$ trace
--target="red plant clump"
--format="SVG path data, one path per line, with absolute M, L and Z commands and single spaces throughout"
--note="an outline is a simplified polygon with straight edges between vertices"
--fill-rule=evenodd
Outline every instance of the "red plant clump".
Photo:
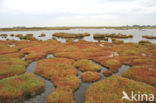
M 35 73 L 44 77 L 51 80 L 54 84 L 55 87 L 56 85 L 56 90 L 50 95 L 48 97 L 46 101 L 46 103 L 58 102 L 65 103 L 73 103 L 74 101 L 72 97 L 73 95 L 72 93 L 78 88 L 79 88 L 81 80 L 77 77 L 78 72 L 77 69 L 71 64 L 75 61 L 74 60 L 65 58 L 54 58 L 52 59 L 44 59 L 39 61 Z M 57 97 L 54 99 L 52 99 L 52 97 Z M 65 90 L 70 90 L 70 92 L 68 91 Z M 70 97 L 70 98 L 67 97 L 71 96 Z M 62 88 L 64 89 L 59 89 Z
M 38 60 L 45 57 L 48 53 L 52 53 L 57 50 L 58 47 L 59 49 L 60 44 L 62 47 L 61 43 L 57 42 L 59 41 L 53 40 L 49 40 L 43 43 L 44 42 L 37 42 L 37 44 L 35 44 L 26 48 L 21 49 L 20 53 L 23 54 L 27 53 L 28 54 L 26 58 L 28 60 L 35 61 L 33 60 Z
M 100 71 L 101 70 L 101 66 L 93 63 L 90 61 L 86 59 L 82 59 L 77 61 L 74 63 L 75 68 L 76 67 L 79 68 L 82 72 L 89 71 Z
M 145 83 L 139 82 L 125 78 L 124 78 L 120 76 L 115 76 L 115 75 L 103 80 L 99 81 L 94 83 L 89 87 L 85 93 L 85 103 L 134 103 L 137 101 L 130 101 L 126 99 L 122 100 L 123 95 L 123 91 L 125 91 L 131 99 L 132 90 L 134 94 L 138 94 L 139 91 L 141 94 L 148 94 L 146 95 L 153 94 L 155 99 L 156 96 L 156 88 L 152 86 Z M 143 99 L 142 103 L 146 103 L 146 101 L 147 100 Z M 156 100 L 154 100 L 153 103 L 155 103 L 156 101 Z M 137 99 L 138 101 L 138 98 Z
M 74 98 L 74 94 L 73 96 L 72 90 L 71 90 L 68 88 L 60 87 L 62 88 L 56 88 L 54 92 L 48 96 L 45 103 L 75 103 Z
M 106 76 L 111 76 L 112 74 L 112 72 L 108 70 L 107 70 L 102 73 Z
M 74 89 L 72 90 L 76 90 L 79 86 L 80 84 L 80 80 L 76 76 L 78 73 L 77 69 L 71 64 L 74 62 L 72 59 L 60 58 L 55 58 L 53 59 L 44 59 L 39 61 L 37 67 L 36 71 L 35 72 L 40 75 L 46 78 L 51 80 L 53 82 L 56 87 L 65 86 L 72 88 Z
M 118 56 L 117 58 L 115 57 L 111 58 L 113 57 L 107 57 L 109 56 L 105 57 L 107 56 L 102 56 L 100 57 L 95 57 L 93 60 L 102 65 L 108 68 L 109 68 L 110 71 L 114 72 L 118 72 L 118 70 L 122 65 L 122 63 L 120 59 L 119 58 Z
M 82 73 L 81 77 L 83 81 L 88 82 L 94 82 L 100 79 L 101 79 L 102 76 L 97 72 L 94 72 L 88 71 L 83 73 Z
M 58 51 L 53 54 L 57 57 L 61 57 L 70 58 L 77 60 L 82 59 L 93 59 L 95 57 L 99 56 L 103 56 L 111 54 L 111 49 L 106 46 L 105 47 L 101 47 L 99 43 L 95 43 L 83 41 L 80 41 L 76 42 L 71 43 L 73 44 L 69 43 L 66 43 L 65 45 L 58 49 Z
M 156 66 L 148 65 L 150 66 L 146 65 L 141 65 L 139 66 L 134 66 L 128 70 L 123 73 L 122 76 L 124 77 L 128 77 L 126 78 L 132 79 L 138 81 L 144 82 L 148 84 L 150 84 L 154 86 L 156 86 Z

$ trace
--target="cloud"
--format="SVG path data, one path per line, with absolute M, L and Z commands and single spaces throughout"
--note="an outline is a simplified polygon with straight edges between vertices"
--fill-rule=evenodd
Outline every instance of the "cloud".
M 72 25 L 76 26 L 87 25 L 97 26 L 108 25 L 116 25 L 137 24 L 153 24 L 155 23 L 156 13 L 156 6 L 155 8 L 156 3 L 155 0 L 0 0 L 0 17 L 1 27 L 4 26 L 14 25 L 39 26 L 61 26 L 68 25 L 72 26 Z

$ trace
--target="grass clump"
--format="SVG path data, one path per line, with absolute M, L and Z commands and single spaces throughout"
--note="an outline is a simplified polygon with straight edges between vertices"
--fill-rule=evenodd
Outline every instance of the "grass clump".
M 111 76 L 112 74 L 112 72 L 108 70 L 104 71 L 103 72 L 104 76 Z
M 153 44 L 149 41 L 142 40 L 138 42 L 140 43 L 139 44 L 143 45 L 146 44 Z
M 47 98 L 46 103 L 59 103 L 57 102 L 64 103 L 74 103 L 73 91 L 74 92 L 78 87 L 79 89 L 80 84 L 80 80 L 77 76 L 78 72 L 76 68 L 72 65 L 74 61 L 75 60 L 63 58 L 54 58 L 52 59 L 44 59 L 39 61 L 37 67 L 36 71 L 35 71 L 37 74 L 42 76 L 46 78 L 51 80 L 54 84 L 55 87 L 56 85 L 56 90 L 50 95 Z
M 117 44 L 123 44 L 125 42 L 122 40 L 113 40 L 112 43 Z
M 45 37 L 46 35 L 47 34 L 43 34 L 43 33 L 38 37 Z
M 59 32 L 60 33 L 55 33 L 52 35 L 56 37 L 67 38 L 82 38 L 86 36 L 90 36 L 90 34 L 88 33 L 81 34 L 79 33 L 71 33 Z
M 22 40 L 37 40 L 34 36 L 33 38 L 33 34 L 28 34 L 24 35 L 20 34 L 17 34 L 16 37 L 18 37 Z
M 74 95 L 73 95 L 71 90 L 66 88 L 57 88 L 53 93 L 48 96 L 45 103 L 75 103 L 74 100 Z
M 131 99 L 131 91 L 132 91 L 137 94 L 139 90 L 141 94 L 152 94 L 156 95 L 156 88 L 144 83 L 140 82 L 139 82 L 125 78 L 124 78 L 120 76 L 111 76 L 110 78 L 96 82 L 89 87 L 85 93 L 85 103 L 132 103 L 132 101 L 125 100 L 127 99 L 122 100 L 123 95 L 122 92 L 125 91 L 130 97 Z M 144 98 L 143 102 L 146 102 Z
M 134 66 L 123 73 L 122 76 L 124 77 L 138 81 L 144 82 L 151 85 L 156 86 L 156 67 L 154 66 L 153 68 L 150 64 L 150 66 L 143 65 L 145 66 L 141 65 L 143 66 Z
M 10 34 L 11 37 L 15 36 L 13 35 L 15 34 Z
M 1 34 L 0 36 L 5 37 L 5 38 L 9 35 L 7 34 Z
M 100 79 L 101 79 L 102 76 L 97 72 L 86 71 L 88 72 L 84 72 L 81 76 L 82 80 L 86 82 L 94 82 Z
M 148 39 L 156 39 L 156 36 L 143 35 L 142 37 Z
M 12 101 L 15 101 L 19 103 L 23 100 L 28 96 L 31 96 L 29 97 L 36 95 L 44 90 L 45 85 L 44 81 L 41 80 L 37 78 L 38 77 L 31 73 L 26 73 L 18 76 L 14 76 L 10 77 L 0 80 L 0 88 L 1 86 L 0 93 L 0 102 L 3 103 L 12 103 Z
M 27 64 L 27 63 L 23 61 L 19 58 L 12 58 L 8 57 L 0 56 L 0 66 L 1 64 L 0 69 L 0 79 L 11 76 L 16 75 L 18 75 L 24 73 L 26 69 L 25 67 Z
M 80 80 L 77 76 L 73 75 L 68 75 L 64 77 L 62 78 L 63 77 L 58 78 L 60 77 L 56 78 L 57 80 L 54 81 L 55 86 L 58 87 L 63 87 L 61 86 L 69 88 L 73 91 L 77 89 L 80 85 Z
M 44 59 L 39 61 L 37 67 L 36 71 L 35 72 L 40 75 L 46 78 L 51 80 L 57 88 L 58 87 L 62 87 L 62 86 L 64 87 L 71 88 L 73 91 L 77 89 L 80 85 L 80 81 L 77 76 L 78 72 L 77 70 L 72 64 L 74 61 L 72 59 L 60 58 L 55 58 L 51 59 Z
M 105 61 L 104 65 L 110 69 L 110 71 L 115 72 L 119 71 L 118 70 L 121 66 L 121 62 L 119 60 L 115 59 L 109 59 Z
M 90 61 L 86 59 L 82 59 L 77 61 L 74 63 L 75 68 L 76 67 L 79 68 L 82 72 L 89 71 L 100 71 L 101 70 L 101 66 L 93 63 Z
M 93 35 L 94 38 L 103 38 L 107 37 L 114 38 L 133 38 L 133 35 L 129 34 L 130 35 L 119 34 L 121 33 L 117 34 L 113 34 L 115 33 L 109 34 L 110 33 L 102 34 L 97 34 L 99 33 Z

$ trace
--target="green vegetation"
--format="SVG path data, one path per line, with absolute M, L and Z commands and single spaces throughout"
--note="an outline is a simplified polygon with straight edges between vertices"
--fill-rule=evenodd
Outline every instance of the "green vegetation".
M 0 88 L 1 86 L 0 93 L 0 102 L 3 103 L 13 103 L 11 102 L 15 101 L 19 103 L 23 100 L 28 97 L 32 97 L 32 96 L 36 95 L 44 90 L 45 85 L 44 81 L 41 80 L 37 78 L 34 74 L 30 73 L 26 73 L 18 76 L 14 76 L 10 77 L 0 80 Z
M 6 56 L 2 55 L 2 57 L 0 54 L 0 66 L 1 64 L 0 69 L 0 79 L 11 76 L 16 75 L 18 75 L 24 73 L 26 69 L 25 67 L 27 64 L 27 63 L 23 61 L 19 58 L 16 57 L 16 58 L 9 57 L 8 55 L 4 55 Z M 12 54 L 15 55 L 17 54 Z M 9 55 L 11 56 L 13 55 Z
M 113 40 L 112 43 L 117 44 L 123 44 L 125 42 L 122 40 Z
M 115 38 L 133 38 L 133 35 L 129 34 L 131 35 L 126 35 L 122 34 L 118 33 L 120 34 L 116 34 L 112 33 L 112 34 L 107 33 L 105 34 L 94 34 L 93 37 L 96 38 L 108 38 L 106 37 Z
M 125 100 L 127 99 L 122 100 L 123 95 L 122 92 L 125 91 L 131 98 L 131 93 L 132 91 L 137 94 L 139 90 L 141 94 L 145 94 L 149 95 L 150 94 L 154 94 L 156 98 L 156 88 L 144 83 L 140 82 L 136 82 L 136 81 L 121 77 L 122 76 L 112 76 L 108 78 L 107 79 L 96 82 L 89 87 L 85 93 L 85 103 L 132 103 L 132 101 Z M 144 98 L 143 101 L 144 102 L 146 102 Z M 155 101 L 156 103 L 156 100 Z
M 118 70 L 121 66 L 121 62 L 119 60 L 115 59 L 108 59 L 110 60 L 106 60 L 105 65 L 107 67 L 111 70 L 109 71 L 115 72 L 119 71 Z
M 59 78 L 58 76 L 57 80 L 54 81 L 55 86 L 58 87 L 62 87 L 62 85 L 65 89 L 65 87 L 69 88 L 73 91 L 77 89 L 78 89 L 78 88 L 80 85 L 80 80 L 77 76 L 73 75 L 68 75 L 62 78 L 62 77 Z
M 82 72 L 89 71 L 100 71 L 101 70 L 101 66 L 93 63 L 90 61 L 86 59 L 82 59 L 77 61 L 74 63 L 75 68 L 76 67 L 79 68 Z
M 15 36 L 13 35 L 15 34 L 10 34 L 11 37 Z
M 138 44 L 143 44 L 141 45 L 147 44 L 151 44 L 151 42 L 149 41 L 142 40 L 138 42 L 140 43 Z
M 33 34 L 26 34 L 25 36 L 21 34 L 17 34 L 16 37 L 18 37 L 22 40 L 32 40 L 30 41 L 34 40 L 38 40 L 34 37 L 33 38 Z
M 55 37 L 68 38 L 82 38 L 86 36 L 90 36 L 90 34 L 88 33 L 81 34 L 79 33 L 69 33 L 61 32 L 57 32 L 59 33 L 54 33 L 53 36 Z

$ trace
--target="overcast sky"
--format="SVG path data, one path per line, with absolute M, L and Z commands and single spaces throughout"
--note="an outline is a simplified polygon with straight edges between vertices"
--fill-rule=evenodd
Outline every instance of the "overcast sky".
M 130 25 L 136 24 L 145 25 L 156 25 L 156 0 L 0 0 L 0 27 L 24 26 L 31 26 L 29 27 L 36 26 L 111 26 Z

